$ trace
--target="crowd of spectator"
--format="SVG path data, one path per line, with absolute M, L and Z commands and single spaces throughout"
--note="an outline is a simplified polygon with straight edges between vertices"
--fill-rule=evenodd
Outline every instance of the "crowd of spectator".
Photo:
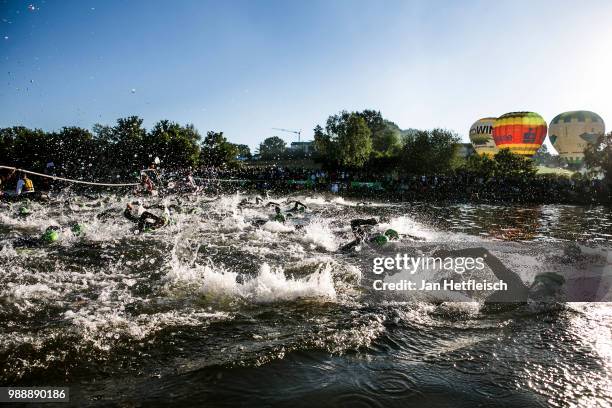
M 361 171 L 345 171 L 329 172 L 321 169 L 291 168 L 275 166 L 263 167 L 244 167 L 232 170 L 223 170 L 204 168 L 197 172 L 202 183 L 212 184 L 215 188 L 223 189 L 235 187 L 288 192 L 305 190 L 317 192 L 329 192 L 358 197 L 397 200 L 469 201 L 480 202 L 557 203 L 579 204 L 610 203 L 609 191 L 601 180 L 550 175 L 540 175 L 518 178 L 485 178 L 466 173 L 459 173 L 452 175 L 401 175 L 396 172 L 380 173 Z
M 171 190 L 181 192 L 196 192 L 203 191 L 226 192 L 253 190 L 261 192 L 270 191 L 281 193 L 300 192 L 328 192 L 356 198 L 402 201 L 422 200 L 437 201 L 454 201 L 490 203 L 541 203 L 594 204 L 611 202 L 610 192 L 602 180 L 548 175 L 541 175 L 512 178 L 485 178 L 464 172 L 451 175 L 401 175 L 394 171 L 384 173 L 368 171 L 328 171 L 320 169 L 273 166 L 244 166 L 233 169 L 221 169 L 213 167 L 202 167 L 193 172 L 189 170 L 159 171 L 153 165 L 135 175 L 150 180 L 150 190 L 172 186 Z M 3 175 L 0 181 L 3 190 L 12 189 L 19 177 L 12 173 Z M 35 179 L 41 190 L 50 190 L 51 179 Z M 44 173 L 55 175 L 55 166 L 48 167 Z

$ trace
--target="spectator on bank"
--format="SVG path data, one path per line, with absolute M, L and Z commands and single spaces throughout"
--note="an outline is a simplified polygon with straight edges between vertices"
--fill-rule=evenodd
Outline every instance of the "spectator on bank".
M 26 173 L 22 173 L 20 178 L 17 183 L 16 192 L 17 195 L 21 195 L 23 193 L 32 193 L 36 190 L 34 190 L 34 186 L 32 180 L 28 178 Z

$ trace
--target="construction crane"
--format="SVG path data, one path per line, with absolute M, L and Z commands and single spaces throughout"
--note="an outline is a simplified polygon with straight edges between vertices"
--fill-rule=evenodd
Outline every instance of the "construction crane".
M 280 128 L 272 128 L 273 130 L 277 130 L 289 133 L 293 133 L 298 135 L 298 144 L 301 140 L 301 129 L 296 131 L 297 130 L 292 130 Z

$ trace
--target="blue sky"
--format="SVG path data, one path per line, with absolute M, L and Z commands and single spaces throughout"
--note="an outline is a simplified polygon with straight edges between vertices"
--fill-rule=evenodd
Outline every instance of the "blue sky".
M 519 110 L 534 110 L 548 120 L 564 110 L 589 109 L 598 113 L 612 126 L 612 1 L 375 1 L 345 0 L 313 1 L 88 1 L 52 0 L 26 2 L 0 0 L 0 126 L 22 125 L 52 130 L 69 124 L 90 128 L 95 123 L 111 124 L 121 116 L 140 115 L 148 127 L 164 117 L 182 123 L 193 123 L 203 134 L 208 130 L 224 131 L 230 141 L 256 146 L 265 137 L 277 135 L 291 142 L 294 136 L 270 129 L 277 127 L 303 130 L 303 139 L 311 139 L 313 127 L 340 110 L 376 109 L 403 128 L 448 128 L 460 133 L 466 141 L 470 124 L 478 118 Z

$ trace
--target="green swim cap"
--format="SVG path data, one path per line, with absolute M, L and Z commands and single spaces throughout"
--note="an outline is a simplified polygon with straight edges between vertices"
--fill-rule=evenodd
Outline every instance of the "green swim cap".
M 59 235 L 58 231 L 50 229 L 47 229 L 44 233 L 42 237 L 42 241 L 49 243 L 55 242 L 59 239 Z
M 385 236 L 390 240 L 399 240 L 399 235 L 397 231 L 393 229 L 387 229 L 384 233 Z
M 83 225 L 77 223 L 73 225 L 72 224 L 71 230 L 74 235 L 77 236 L 81 235 L 83 233 L 84 229 Z
M 25 207 L 26 206 L 21 206 L 19 209 L 19 214 L 22 215 L 26 215 L 30 214 L 30 212 L 29 208 Z
M 371 242 L 381 246 L 387 243 L 388 242 L 388 238 L 384 235 L 380 234 L 371 239 Z
M 552 283 L 556 284 L 560 286 L 564 284 L 566 279 L 562 276 L 554 272 L 546 272 L 544 273 L 538 274 L 534 279 L 534 283 L 539 282 L 544 283 L 542 284 Z

